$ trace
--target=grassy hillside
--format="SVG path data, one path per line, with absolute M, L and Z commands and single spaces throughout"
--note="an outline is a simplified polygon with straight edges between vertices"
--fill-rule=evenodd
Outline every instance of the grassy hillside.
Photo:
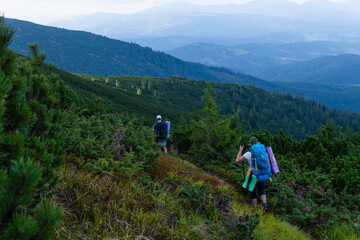
M 146 175 L 141 175 L 136 178 L 128 178 L 120 172 L 115 172 L 111 175 L 97 174 L 91 171 L 77 167 L 81 160 L 74 158 L 66 158 L 66 164 L 59 170 L 60 176 L 59 193 L 56 200 L 64 206 L 65 212 L 63 226 L 57 230 L 58 239 L 109 238 L 132 239 L 140 238 L 155 239 L 247 239 L 251 236 L 255 239 L 310 239 L 307 234 L 270 213 L 265 215 L 261 209 L 254 210 L 244 202 L 244 196 L 240 195 L 233 186 L 209 174 L 186 161 L 170 156 L 160 156 L 153 164 L 154 168 L 150 172 L 150 176 L 156 176 L 156 180 Z
M 115 108 L 119 108 L 124 112 L 131 112 L 140 116 L 150 125 L 154 123 L 154 116 L 160 114 L 174 123 L 178 126 L 181 118 L 189 118 L 194 109 L 202 108 L 203 104 L 201 100 L 206 82 L 183 79 L 178 77 L 163 78 L 153 77 L 133 77 L 129 76 L 111 77 L 105 77 L 89 75 L 74 75 L 61 71 L 57 71 L 64 81 L 78 91 L 86 98 L 89 92 L 101 97 Z M 273 133 L 278 133 L 280 129 L 296 138 L 303 138 L 307 135 L 315 133 L 316 129 L 326 122 L 328 118 L 332 118 L 335 124 L 355 129 L 359 126 L 360 118 L 359 114 L 330 109 L 313 101 L 307 101 L 302 98 L 294 98 L 289 95 L 269 92 L 247 85 L 212 83 L 214 87 L 219 105 L 222 113 L 228 115 L 233 114 L 237 116 L 237 125 L 242 123 L 249 132 L 256 130 L 267 130 Z

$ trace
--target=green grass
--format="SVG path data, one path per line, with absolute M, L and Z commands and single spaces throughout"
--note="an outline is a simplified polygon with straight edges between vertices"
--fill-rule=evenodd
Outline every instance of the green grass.
M 169 193 L 160 189 L 152 191 L 146 189 L 135 181 L 129 181 L 121 176 L 95 175 L 82 170 L 78 170 L 71 166 L 65 166 L 60 169 L 60 191 L 57 197 L 58 202 L 64 206 L 65 210 L 65 217 L 62 228 L 58 232 L 58 239 L 82 239 L 86 238 L 97 239 L 111 238 L 122 239 L 134 239 L 144 237 L 151 237 L 155 239 L 199 239 L 203 238 L 202 233 L 207 232 L 205 228 L 204 220 L 196 214 L 192 214 L 181 209 L 179 200 L 175 198 Z
M 360 238 L 354 232 L 353 228 L 343 223 L 342 223 L 340 224 L 339 224 L 330 229 L 330 231 L 326 233 L 326 235 L 327 239 L 332 240 L 340 240 L 344 239 L 351 240 L 356 240 Z
M 65 215 L 62 227 L 57 232 L 57 239 L 104 239 L 108 238 L 123 239 L 139 239 L 143 238 L 154 239 L 233 239 L 230 231 L 223 219 L 221 210 L 211 209 L 205 213 L 200 211 L 195 211 L 187 204 L 186 199 L 179 197 L 177 190 L 173 192 L 167 190 L 160 185 L 160 179 L 154 181 L 147 179 L 152 184 L 144 184 L 139 181 L 142 176 L 130 179 L 120 173 L 108 174 L 94 174 L 86 170 L 77 168 L 70 163 L 66 163 L 59 170 L 60 179 L 56 201 L 65 208 Z M 262 216 L 260 223 L 255 229 L 254 234 L 255 239 L 292 239 L 308 239 L 307 235 L 288 223 L 279 220 L 270 214 L 263 215 L 261 210 L 255 211 Z M 193 181 L 194 186 L 201 186 L 206 183 L 207 179 L 213 179 L 206 172 L 183 160 L 172 157 L 166 157 L 167 163 L 162 156 L 159 164 L 170 165 L 170 170 L 174 169 L 180 173 L 183 169 L 187 169 L 187 176 L 183 175 L 187 180 L 191 180 L 191 176 L 198 178 Z M 241 216 L 245 213 L 254 213 L 253 207 L 238 201 L 243 198 L 236 195 L 236 191 L 227 184 L 216 182 L 217 187 L 228 194 L 234 196 L 232 208 L 237 215 Z M 180 166 L 175 169 L 176 163 Z M 178 188 L 182 188 L 181 183 Z
M 298 229 L 297 227 L 290 224 L 279 219 L 273 215 L 271 214 L 266 214 L 264 215 L 263 215 L 260 223 L 257 227 L 254 232 L 254 239 L 257 240 L 265 240 L 286 239 L 303 240 L 310 239 L 310 237 L 306 234 Z

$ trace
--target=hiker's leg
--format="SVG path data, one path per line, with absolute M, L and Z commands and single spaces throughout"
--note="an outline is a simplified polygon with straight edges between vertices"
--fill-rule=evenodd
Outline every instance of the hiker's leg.
M 258 206 L 257 205 L 257 199 L 255 198 L 256 199 L 251 199 L 251 202 L 254 207 Z
M 167 154 L 167 141 L 165 138 L 163 148 L 164 149 L 164 153 Z
M 257 187 L 258 184 L 256 184 L 252 192 L 250 192 L 250 196 L 251 200 L 253 206 L 256 207 L 257 205 L 257 189 L 258 185 Z
M 263 204 L 266 203 L 268 202 L 266 202 L 265 187 L 265 182 L 259 182 L 258 185 L 258 193 Z
M 162 151 L 167 154 L 167 147 L 166 149 L 167 141 L 165 140 L 159 140 L 158 144 L 161 146 L 161 151 Z
M 266 203 L 267 203 L 266 200 L 266 195 L 264 194 L 265 195 L 260 195 L 260 198 L 263 204 Z
M 258 189 L 258 193 L 262 202 L 263 207 L 265 211 L 268 211 L 268 206 L 265 193 L 265 182 L 260 182 L 262 183 L 259 183 Z

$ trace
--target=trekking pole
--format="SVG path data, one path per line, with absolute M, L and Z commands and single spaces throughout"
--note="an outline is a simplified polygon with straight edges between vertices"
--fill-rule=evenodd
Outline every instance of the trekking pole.
M 244 166 L 244 162 L 242 162 L 243 172 L 243 176 L 245 182 L 245 175 Z M 241 146 L 243 146 L 243 143 L 241 143 Z
M 277 191 L 279 199 L 280 199 L 280 204 L 283 205 L 284 203 L 279 190 L 278 189 L 277 185 L 275 181 L 275 179 L 273 176 L 272 178 Z
M 242 163 L 243 169 L 243 176 L 245 182 L 245 175 L 244 166 L 244 162 Z

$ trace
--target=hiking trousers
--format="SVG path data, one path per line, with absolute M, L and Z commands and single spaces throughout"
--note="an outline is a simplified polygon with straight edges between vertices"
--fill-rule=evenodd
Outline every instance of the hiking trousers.
M 257 199 L 257 192 L 259 196 L 264 195 L 265 195 L 265 182 L 258 182 L 255 186 L 252 192 L 250 192 L 250 195 L 251 199 Z

